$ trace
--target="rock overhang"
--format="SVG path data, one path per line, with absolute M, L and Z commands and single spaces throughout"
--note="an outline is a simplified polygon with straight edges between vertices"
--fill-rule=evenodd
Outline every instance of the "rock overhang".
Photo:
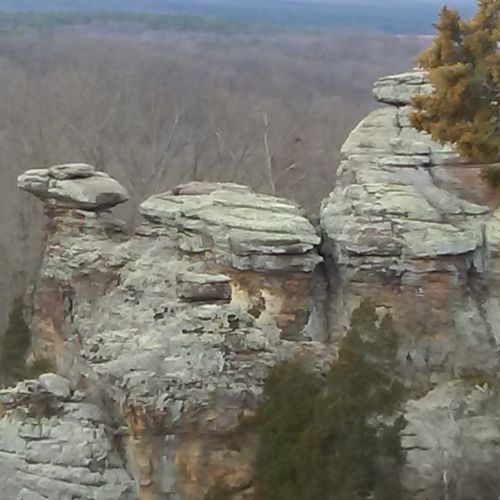
M 152 196 L 141 204 L 139 211 L 149 223 L 172 231 L 180 238 L 187 234 L 192 238 L 196 235 L 204 242 L 204 250 L 211 250 L 217 261 L 241 270 L 250 269 L 257 271 L 277 271 L 291 269 L 307 272 L 312 271 L 317 263 L 321 261 L 316 249 L 320 242 L 320 237 L 315 228 L 305 215 L 304 211 L 291 201 L 274 196 L 255 193 L 249 187 L 228 183 L 210 183 L 197 182 L 186 184 L 164 193 Z
M 82 163 L 56 165 L 46 169 L 33 169 L 25 172 L 18 177 L 18 187 L 34 195 L 48 205 L 54 205 L 58 207 L 94 211 L 105 210 L 127 201 L 129 197 L 127 190 L 117 181 L 104 172 L 99 171 L 93 166 Z
M 399 106 L 405 106 L 411 104 L 412 98 L 417 95 L 424 95 L 432 93 L 432 86 L 429 80 L 428 74 L 424 71 L 417 68 L 412 71 L 383 77 L 379 78 L 374 84 L 373 89 L 373 94 L 378 101 L 384 103 Z

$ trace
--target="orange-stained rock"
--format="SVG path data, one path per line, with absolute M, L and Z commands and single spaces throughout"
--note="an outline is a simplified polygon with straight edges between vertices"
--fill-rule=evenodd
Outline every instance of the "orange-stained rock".
M 59 206 L 47 206 L 48 224 L 46 249 L 33 294 L 34 355 L 48 353 L 76 387 L 105 408 L 111 425 L 116 429 L 115 442 L 135 482 L 137 499 L 146 500 L 173 498 L 201 500 L 211 488 L 221 483 L 236 499 L 252 498 L 252 468 L 256 447 L 255 436 L 238 432 L 240 419 L 257 408 L 268 369 L 280 360 L 301 355 L 316 369 L 326 369 L 336 350 L 315 340 L 321 334 L 313 328 L 313 270 L 321 260 L 317 251 L 319 235 L 299 207 L 286 200 L 257 194 L 242 186 L 222 184 L 198 184 L 153 197 L 142 206 L 147 221 L 131 236 L 104 211 L 91 212 Z
M 409 97 L 421 87 L 424 92 L 430 91 L 424 76 L 418 71 L 381 79 L 375 86 L 375 94 L 390 106 L 375 110 L 358 125 L 345 142 L 336 187 L 321 207 L 321 225 L 324 232 L 323 253 L 335 270 L 335 292 L 330 298 L 334 312 L 331 319 L 332 330 L 340 337 L 346 330 L 351 312 L 363 296 L 370 296 L 377 304 L 393 314 L 401 332 L 401 358 L 408 360 L 425 379 L 447 379 L 479 365 L 490 371 L 496 371 L 500 362 L 494 351 L 500 344 L 500 307 L 498 281 L 492 270 L 498 263 L 498 239 L 499 219 L 493 214 L 499 199 L 480 177 L 481 165 L 470 165 L 458 160 L 450 147 L 434 143 L 428 136 L 409 128 Z

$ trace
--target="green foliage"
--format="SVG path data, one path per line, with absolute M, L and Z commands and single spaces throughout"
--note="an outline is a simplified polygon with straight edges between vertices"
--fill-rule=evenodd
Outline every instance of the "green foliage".
M 428 71 L 434 90 L 432 95 L 415 97 L 413 101 L 415 111 L 410 117 L 411 124 L 418 130 L 428 132 L 436 141 L 453 143 L 459 154 L 465 158 L 482 162 L 496 161 L 500 156 L 500 52 L 497 45 L 500 38 L 500 0 L 478 0 L 477 11 L 474 17 L 464 22 L 456 11 L 443 7 L 435 25 L 436 33 L 432 46 L 419 56 L 418 64 Z
M 27 378 L 35 378 L 39 377 L 42 373 L 53 373 L 56 371 L 56 367 L 51 359 L 47 357 L 38 357 L 29 364 L 26 368 L 25 374 Z
M 302 444 L 312 417 L 321 386 L 320 380 L 314 375 L 306 372 L 296 360 L 278 365 L 271 370 L 264 389 L 267 400 L 258 414 L 261 444 L 259 448 L 256 464 L 256 496 L 258 500 L 300 499 L 307 498 L 307 478 L 301 476 L 309 471 L 303 465 Z
M 297 361 L 284 363 L 273 369 L 265 386 L 266 401 L 259 415 L 259 425 L 261 442 L 256 465 L 256 500 L 356 500 L 366 498 L 381 500 L 401 500 L 404 496 L 400 480 L 400 470 L 404 462 L 404 454 L 401 448 L 400 433 L 406 424 L 402 416 L 393 420 L 402 398 L 402 386 L 393 376 L 397 347 L 397 338 L 390 317 L 386 316 L 378 327 L 375 306 L 366 300 L 353 314 L 350 328 L 341 345 L 338 358 L 325 378 L 306 372 Z
M 24 378 L 26 370 L 26 361 L 25 359 L 31 343 L 31 335 L 29 327 L 24 318 L 23 309 L 23 302 L 21 296 L 14 300 L 9 316 L 8 326 L 1 339 L 0 352 L 0 370 L 8 379 L 19 380 Z

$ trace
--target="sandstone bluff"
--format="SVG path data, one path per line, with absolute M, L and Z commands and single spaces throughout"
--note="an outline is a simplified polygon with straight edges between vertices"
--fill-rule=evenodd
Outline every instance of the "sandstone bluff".
M 500 455 L 500 417 L 488 387 L 468 383 L 470 377 L 497 373 L 500 341 L 499 274 L 500 212 L 495 210 L 494 197 L 479 181 L 479 166 L 464 165 L 451 151 L 408 127 L 409 102 L 413 94 L 430 91 L 424 75 L 417 71 L 380 79 L 374 86 L 375 97 L 386 106 L 369 114 L 350 135 L 343 147 L 337 185 L 321 207 L 319 228 L 314 226 L 294 203 L 230 183 L 190 183 L 151 197 L 139 207 L 144 222 L 130 235 L 108 210 L 128 199 L 126 191 L 116 180 L 86 164 L 71 164 L 29 171 L 19 177 L 19 186 L 44 201 L 47 218 L 46 250 L 30 297 L 34 355 L 50 356 L 58 371 L 0 391 L 0 474 L 3 498 L 15 500 L 71 499 L 128 500 L 202 500 L 210 486 L 221 481 L 235 500 L 253 499 L 252 466 L 257 442 L 251 431 L 232 434 L 242 417 L 252 414 L 259 403 L 267 370 L 278 361 L 300 355 L 318 371 L 330 365 L 351 313 L 364 295 L 373 298 L 381 311 L 391 311 L 401 332 L 399 370 L 412 387 L 426 387 L 425 395 L 407 402 L 404 444 L 409 454 L 404 481 L 416 499 L 430 499 L 439 490 L 444 470 L 466 449 L 473 461 L 487 463 Z

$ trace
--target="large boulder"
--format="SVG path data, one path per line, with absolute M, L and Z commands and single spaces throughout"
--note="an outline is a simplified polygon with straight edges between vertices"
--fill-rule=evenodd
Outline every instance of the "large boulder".
M 97 171 L 92 165 L 78 163 L 74 164 L 66 164 L 54 166 L 47 169 L 31 169 L 18 177 L 18 187 L 33 194 L 50 205 L 54 204 L 59 207 L 89 210 L 105 210 L 128 200 L 129 196 L 125 188 L 117 181 L 104 172 Z

